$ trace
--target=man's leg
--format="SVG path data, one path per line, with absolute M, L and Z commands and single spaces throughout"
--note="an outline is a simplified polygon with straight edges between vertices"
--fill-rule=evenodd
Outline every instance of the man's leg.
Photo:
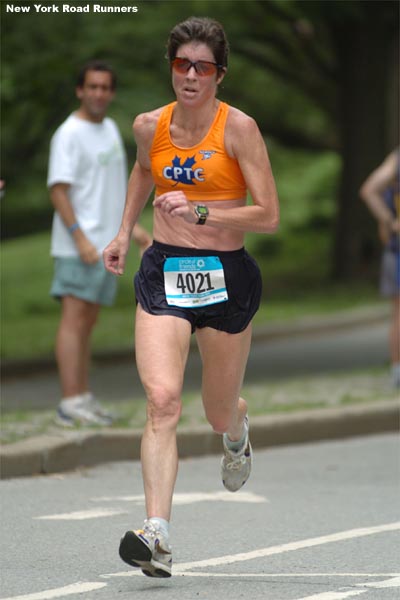
M 80 299 L 73 296 L 63 296 L 62 301 L 62 313 L 56 340 L 56 355 L 63 399 L 87 392 L 89 388 L 90 338 L 93 328 L 96 322 L 100 306 Z

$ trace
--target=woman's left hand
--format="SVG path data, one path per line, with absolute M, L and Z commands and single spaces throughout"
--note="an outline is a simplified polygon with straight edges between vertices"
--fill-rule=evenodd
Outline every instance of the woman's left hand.
M 188 201 L 186 195 L 181 191 L 172 191 L 160 195 L 153 200 L 153 205 L 156 209 L 160 210 L 165 214 L 167 214 L 174 218 L 179 217 L 188 223 L 194 224 L 197 222 L 198 218 L 195 213 L 193 204 Z

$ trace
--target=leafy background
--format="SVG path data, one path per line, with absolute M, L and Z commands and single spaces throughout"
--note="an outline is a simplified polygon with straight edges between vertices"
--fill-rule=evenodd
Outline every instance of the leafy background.
M 277 236 L 247 236 L 246 242 L 263 269 L 270 314 L 301 310 L 302 303 L 311 308 L 317 298 L 321 307 L 336 298 L 337 306 L 374 298 L 380 251 L 375 224 L 357 193 L 364 178 L 398 142 L 398 91 L 399 3 L 386 0 L 309 1 L 287 0 L 147 0 L 134 3 L 123 0 L 95 2 L 105 8 L 137 4 L 138 13 L 36 13 L 33 1 L 1 2 L 1 36 L 2 176 L 7 186 L 1 202 L 2 259 L 2 351 L 5 356 L 43 354 L 50 352 L 59 306 L 47 297 L 52 268 L 48 250 L 52 211 L 45 186 L 49 143 L 55 129 L 77 105 L 74 90 L 76 73 L 83 62 L 94 57 L 109 60 L 118 74 L 118 91 L 110 113 L 119 124 L 132 166 L 136 152 L 130 125 L 137 114 L 173 100 L 165 51 L 169 30 L 178 22 L 192 15 L 210 16 L 223 22 L 231 47 L 229 70 L 218 96 L 253 116 L 257 121 L 268 145 L 281 203 L 282 223 Z M 95 335 L 95 345 L 114 345 L 127 338 L 126 313 L 132 306 L 131 278 L 124 278 L 116 307 L 105 316 Z M 32 7 L 30 13 L 7 12 L 7 4 Z M 144 210 L 143 223 L 151 227 L 151 208 Z M 137 255 L 133 251 L 130 266 L 132 273 L 137 266 Z M 60 10 L 64 2 L 41 2 L 44 6 L 60 5 Z M 68 2 L 78 8 L 94 2 Z

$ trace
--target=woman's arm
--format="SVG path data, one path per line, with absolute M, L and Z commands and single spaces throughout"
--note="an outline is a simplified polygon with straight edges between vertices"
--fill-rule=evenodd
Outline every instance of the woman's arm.
M 212 202 L 208 203 L 209 214 L 206 222 L 207 226 L 245 232 L 273 233 L 277 230 L 279 223 L 279 206 L 277 193 L 266 147 L 259 130 L 254 120 L 235 109 L 231 109 L 234 114 L 227 119 L 225 145 L 229 154 L 237 159 L 253 201 L 252 205 L 224 208 L 213 207 Z M 153 205 L 167 214 L 182 218 L 189 223 L 196 223 L 198 219 L 194 211 L 194 203 L 188 201 L 183 191 L 172 191 L 161 195 L 154 200 Z
M 120 229 L 117 235 L 104 250 L 103 257 L 106 269 L 117 275 L 122 275 L 124 271 L 126 256 L 128 252 L 133 229 L 150 195 L 154 185 L 150 167 L 149 153 L 156 123 L 153 112 L 137 116 L 132 127 L 137 145 L 137 158 L 129 178 L 125 206 Z
M 207 220 L 207 224 L 211 225 L 225 222 L 224 226 L 235 230 L 265 233 L 272 233 L 277 230 L 279 223 L 279 203 L 274 179 L 266 146 L 255 120 L 236 109 L 231 107 L 226 126 L 225 142 L 228 153 L 237 159 L 248 189 L 254 204 L 236 208 L 224 212 L 221 208 L 210 211 L 210 216 Z

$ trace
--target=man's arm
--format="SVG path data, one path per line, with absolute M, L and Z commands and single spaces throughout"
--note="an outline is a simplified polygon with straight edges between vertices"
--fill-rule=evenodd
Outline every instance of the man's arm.
M 69 191 L 70 185 L 66 183 L 56 183 L 50 187 L 50 196 L 53 206 L 60 216 L 66 227 L 70 230 L 70 234 L 78 250 L 80 257 L 85 264 L 92 264 L 97 263 L 100 257 L 95 246 L 93 245 L 80 228 L 69 197 Z M 72 227 L 77 223 L 78 227 Z
M 360 196 L 365 202 L 371 212 L 378 222 L 381 237 L 383 242 L 387 242 L 392 232 L 399 232 L 399 219 L 395 218 L 384 200 L 384 192 L 395 180 L 398 167 L 398 151 L 392 151 L 383 162 L 380 166 L 371 173 L 360 188 Z

